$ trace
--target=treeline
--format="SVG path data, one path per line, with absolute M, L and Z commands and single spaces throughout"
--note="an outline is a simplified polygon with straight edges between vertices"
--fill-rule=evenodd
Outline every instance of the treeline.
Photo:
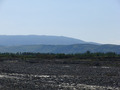
M 117 54 L 113 52 L 103 53 L 97 52 L 99 53 L 91 53 L 90 51 L 86 51 L 88 52 L 82 53 L 71 54 L 67 54 L 61 53 L 62 54 L 47 53 L 33 53 L 29 52 L 19 53 L 21 52 L 17 53 L 0 53 L 0 57 L 1 61 L 3 59 L 23 59 L 21 60 L 30 59 L 93 59 L 106 60 L 110 60 L 115 59 L 119 60 L 120 58 L 120 54 Z

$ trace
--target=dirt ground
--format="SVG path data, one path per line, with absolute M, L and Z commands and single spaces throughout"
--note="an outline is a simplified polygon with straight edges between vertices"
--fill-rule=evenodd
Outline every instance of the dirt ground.
M 63 64 L 57 63 L 59 64 L 53 63 L 43 63 L 39 62 L 33 63 L 20 61 L 14 60 L 15 61 L 9 60 L 11 61 L 4 61 L 0 62 L 0 90 L 120 90 L 120 67 L 106 66 L 90 66 L 83 64 Z

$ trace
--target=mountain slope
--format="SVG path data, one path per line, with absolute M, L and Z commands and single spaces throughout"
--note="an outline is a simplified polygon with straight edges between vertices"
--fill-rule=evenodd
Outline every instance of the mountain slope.
M 101 45 L 85 44 L 76 44 L 74 45 L 33 45 L 17 46 L 13 46 L 5 47 L 1 46 L 0 48 L 0 52 L 14 52 L 12 53 L 19 52 L 33 52 L 48 53 L 83 53 L 87 51 L 96 52 L 115 52 L 120 54 L 120 45 Z
M 41 45 L 39 44 L 48 45 L 63 45 L 78 44 L 84 44 L 89 43 L 78 39 L 71 38 L 62 36 L 47 36 L 33 35 L 0 35 L 0 45 L 7 46 L 12 46 L 27 45 Z

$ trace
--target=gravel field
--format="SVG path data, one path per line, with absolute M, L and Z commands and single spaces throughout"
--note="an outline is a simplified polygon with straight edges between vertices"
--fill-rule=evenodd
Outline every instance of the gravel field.
M 15 61 L 4 61 L 0 62 L 0 90 L 120 90 L 120 67 L 96 66 L 90 66 L 83 64 L 68 64 L 42 63 L 38 62 L 36 63 L 32 63 L 14 60 Z

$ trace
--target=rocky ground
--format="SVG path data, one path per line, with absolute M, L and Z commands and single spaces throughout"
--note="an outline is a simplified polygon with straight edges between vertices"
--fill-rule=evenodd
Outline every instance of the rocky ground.
M 51 63 L 47 63 L 35 62 L 33 63 L 20 61 L 14 60 L 15 61 L 9 60 L 5 60 L 7 61 L 1 61 L 0 64 L 0 90 L 120 90 L 120 67 L 109 66 L 105 66 L 103 65 L 99 66 L 80 64 L 69 64 Z

